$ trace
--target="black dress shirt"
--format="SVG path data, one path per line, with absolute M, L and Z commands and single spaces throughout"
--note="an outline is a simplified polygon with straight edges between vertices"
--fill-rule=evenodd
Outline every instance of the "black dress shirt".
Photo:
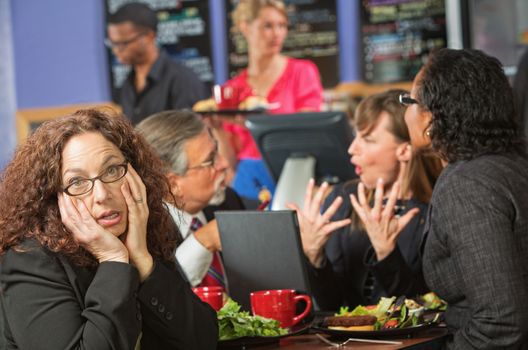
M 160 51 L 159 57 L 153 65 L 148 75 L 145 88 L 138 94 L 135 88 L 135 74 L 134 70 L 131 71 L 120 90 L 120 105 L 122 106 L 123 112 L 135 125 L 152 114 L 166 110 L 190 108 L 199 100 L 209 97 L 211 93 L 207 93 L 205 86 L 199 79 L 193 71 L 182 64 L 170 58 L 168 54 L 164 51 Z

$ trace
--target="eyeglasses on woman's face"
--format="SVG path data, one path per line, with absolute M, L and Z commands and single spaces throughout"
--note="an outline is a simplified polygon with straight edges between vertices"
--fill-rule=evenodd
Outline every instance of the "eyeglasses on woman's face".
M 69 183 L 63 190 L 67 195 L 73 196 L 77 196 L 85 194 L 89 192 L 93 189 L 95 181 L 99 180 L 104 183 L 111 183 L 115 182 L 119 180 L 125 176 L 127 172 L 127 162 L 121 164 L 111 165 L 104 170 L 99 176 L 92 178 L 84 178 L 78 177 L 71 179 Z
M 418 104 L 418 101 L 414 99 L 407 93 L 403 93 L 399 95 L 399 103 L 405 106 L 409 106 L 413 104 Z

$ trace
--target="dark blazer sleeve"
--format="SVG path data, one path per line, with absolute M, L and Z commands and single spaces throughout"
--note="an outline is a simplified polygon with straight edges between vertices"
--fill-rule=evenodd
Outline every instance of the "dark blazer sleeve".
M 528 333 L 528 289 L 526 272 L 526 229 L 519 233 L 513 230 L 515 217 L 525 217 L 526 211 L 521 207 L 517 207 L 511 199 L 517 197 L 506 188 L 493 188 L 487 183 L 474 178 L 474 174 L 458 175 L 444 185 L 433 203 L 431 218 L 435 241 L 440 242 L 450 254 L 445 258 L 453 263 L 449 265 L 439 265 L 451 268 L 455 271 L 441 270 L 433 264 L 429 267 L 435 272 L 436 284 L 445 290 L 458 291 L 461 296 L 457 302 L 467 305 L 465 312 L 470 314 L 467 320 L 454 334 L 451 346 L 456 349 L 518 349 Z M 518 191 L 526 191 L 524 187 Z M 450 276 L 460 276 L 456 279 Z
M 398 296 L 403 295 L 411 297 L 428 292 L 428 288 L 423 277 L 422 267 L 419 248 L 415 253 L 419 261 L 413 266 L 409 265 L 403 256 L 398 246 L 384 259 L 375 262 L 375 258 L 368 263 L 374 276 L 387 295 L 392 296 Z
M 144 328 L 141 343 L 143 349 L 175 349 L 196 350 L 200 349 L 207 350 L 216 348 L 218 337 L 218 330 L 216 312 L 207 304 L 202 302 L 192 291 L 180 273 L 174 266 L 156 261 L 154 269 L 150 276 L 140 286 L 138 297 L 141 304 Z
M 1 264 L 1 274 L 6 327 L 18 349 L 44 350 L 53 349 L 133 349 L 140 334 L 141 323 L 137 316 L 136 302 L 133 294 L 137 289 L 139 283 L 137 270 L 129 264 L 114 262 L 106 262 L 99 265 L 92 281 L 84 297 L 80 295 L 74 278 L 68 274 L 58 258 L 42 248 L 32 248 L 24 252 L 7 251 Z

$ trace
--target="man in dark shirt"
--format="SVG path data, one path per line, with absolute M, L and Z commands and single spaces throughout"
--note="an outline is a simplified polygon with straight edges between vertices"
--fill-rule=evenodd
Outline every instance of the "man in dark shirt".
M 157 21 L 157 14 L 145 4 L 137 3 L 128 3 L 120 8 L 109 17 L 107 31 L 107 43 L 121 64 L 132 65 L 132 70 L 125 80 L 120 92 L 120 103 L 123 109 L 123 113 L 135 124 L 153 113 L 171 109 L 191 108 L 194 103 L 209 96 L 204 85 L 190 69 L 171 59 L 167 53 L 159 49 L 156 44 Z

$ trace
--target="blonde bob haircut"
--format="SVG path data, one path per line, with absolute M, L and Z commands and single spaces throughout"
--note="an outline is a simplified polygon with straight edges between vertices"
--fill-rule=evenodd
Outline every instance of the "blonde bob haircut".
M 270 7 L 280 12 L 286 19 L 288 18 L 285 4 L 280 0 L 240 0 L 234 11 L 233 11 L 231 15 L 233 23 L 233 27 L 230 29 L 234 32 L 238 32 L 241 24 L 245 22 L 250 23 L 254 21 L 258 16 L 261 9 L 266 7 Z

